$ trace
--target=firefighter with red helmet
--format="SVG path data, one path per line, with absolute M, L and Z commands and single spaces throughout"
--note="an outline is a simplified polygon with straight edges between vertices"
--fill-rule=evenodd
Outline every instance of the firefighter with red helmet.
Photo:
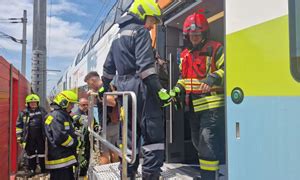
M 40 99 L 38 95 L 34 94 L 29 94 L 26 98 L 26 107 L 19 115 L 16 124 L 16 128 L 17 140 L 25 150 L 27 156 L 30 173 L 30 176 L 34 176 L 35 174 L 37 158 L 38 158 L 42 174 L 45 172 L 45 164 L 44 160 L 45 154 L 44 155 L 45 147 L 44 149 L 45 142 L 43 136 L 43 122 L 45 117 L 47 113 L 43 108 L 39 106 Z
M 201 174 L 201 179 L 208 180 L 214 180 L 218 174 L 219 164 L 224 162 L 225 141 L 224 137 L 225 135 L 224 130 L 225 126 L 224 121 L 224 93 L 223 89 L 224 71 L 224 60 L 223 47 L 221 43 L 214 41 L 208 40 L 209 32 L 209 27 L 208 22 L 203 14 L 194 13 L 189 16 L 186 19 L 183 26 L 183 33 L 189 45 L 182 51 L 180 64 L 181 76 L 176 85 L 173 89 L 171 94 L 175 96 L 185 93 L 185 114 L 190 122 L 192 141 L 194 146 L 198 152 Z

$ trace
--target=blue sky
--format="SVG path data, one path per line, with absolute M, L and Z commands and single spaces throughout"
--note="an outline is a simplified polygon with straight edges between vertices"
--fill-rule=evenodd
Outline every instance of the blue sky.
M 47 43 L 48 69 L 65 70 L 71 63 L 84 44 L 90 37 L 106 15 L 116 0 L 48 0 L 47 9 Z M 32 39 L 32 28 L 33 6 L 33 0 L 0 0 L 0 19 L 4 19 L 14 17 L 18 18 L 23 16 L 23 9 L 27 10 L 28 17 L 27 34 L 27 38 L 28 42 L 27 47 L 27 51 L 26 76 L 30 81 L 31 75 Z M 0 55 L 6 58 L 11 63 L 20 70 L 21 68 L 21 45 L 13 42 L 7 39 L 0 38 Z M 1 23 L 4 21 L 0 21 L 0 31 L 10 35 L 20 40 L 22 36 L 22 24 L 15 24 Z M 50 90 L 60 77 L 61 73 L 48 72 L 48 77 L 47 88 Z

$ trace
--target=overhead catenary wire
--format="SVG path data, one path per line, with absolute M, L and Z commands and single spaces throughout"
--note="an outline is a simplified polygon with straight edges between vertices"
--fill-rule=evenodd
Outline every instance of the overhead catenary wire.
M 13 41 L 18 43 L 22 43 L 22 40 L 16 39 L 16 38 L 5 33 L 0 31 L 0 37 L 3 38 L 11 39 Z

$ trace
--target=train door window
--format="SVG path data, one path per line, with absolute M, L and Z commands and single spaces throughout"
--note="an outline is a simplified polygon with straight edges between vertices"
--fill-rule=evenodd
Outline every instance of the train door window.
M 290 35 L 289 33 L 290 39 L 290 64 L 291 72 L 293 76 L 296 81 L 300 82 L 300 1 L 296 0 L 289 0 L 289 29 Z
M 108 31 L 109 28 L 114 24 L 115 18 L 117 7 L 117 5 L 115 5 L 110 11 L 105 20 L 105 23 L 103 29 L 103 33 L 107 33 L 105 32 Z

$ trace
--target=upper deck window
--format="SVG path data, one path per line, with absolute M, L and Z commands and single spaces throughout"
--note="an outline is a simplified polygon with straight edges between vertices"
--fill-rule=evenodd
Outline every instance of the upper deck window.
M 100 37 L 101 30 L 102 28 L 102 23 L 98 28 L 97 30 L 93 36 L 93 38 L 91 39 L 93 39 L 92 43 L 92 47 L 99 41 Z
M 107 16 L 105 20 L 105 23 L 103 29 L 103 33 L 107 33 L 106 32 L 114 23 L 116 14 L 117 6 L 115 5 L 111 10 Z
M 91 39 L 89 39 L 85 46 L 84 51 L 83 58 L 85 56 L 90 49 L 90 45 Z
M 295 80 L 298 80 L 296 81 L 300 82 L 300 1 L 298 0 L 289 0 L 289 22 L 290 42 L 290 62 L 291 72 Z

